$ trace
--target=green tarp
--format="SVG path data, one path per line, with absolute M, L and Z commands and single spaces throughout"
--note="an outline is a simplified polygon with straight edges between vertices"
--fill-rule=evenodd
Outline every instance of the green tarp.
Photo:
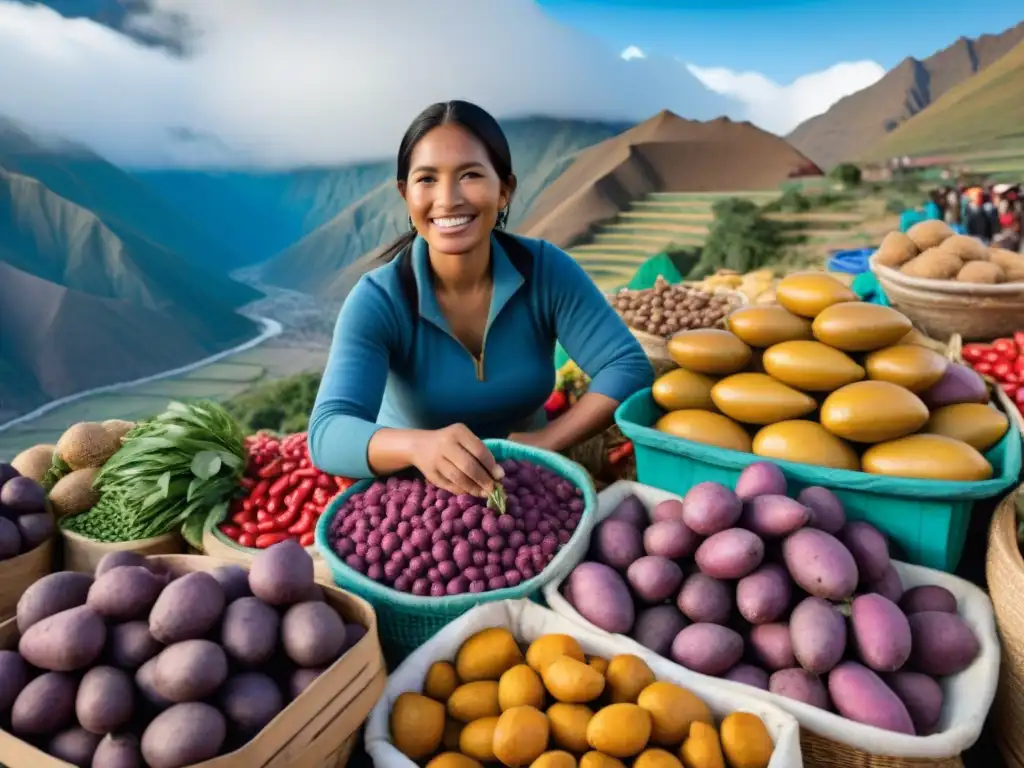
M 660 276 L 670 283 L 680 283 L 684 278 L 673 260 L 668 254 L 662 253 L 647 259 L 637 270 L 627 286 L 631 290 L 644 290 L 652 288 L 655 284 L 656 279 Z

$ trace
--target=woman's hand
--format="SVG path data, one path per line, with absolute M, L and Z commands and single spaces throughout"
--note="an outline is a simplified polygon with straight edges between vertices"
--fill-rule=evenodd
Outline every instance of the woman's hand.
M 484 443 L 463 424 L 456 424 L 442 429 L 422 432 L 417 439 L 412 463 L 424 476 L 427 481 L 454 494 L 464 493 L 479 497 L 488 496 L 494 489 L 495 483 L 505 475 Z

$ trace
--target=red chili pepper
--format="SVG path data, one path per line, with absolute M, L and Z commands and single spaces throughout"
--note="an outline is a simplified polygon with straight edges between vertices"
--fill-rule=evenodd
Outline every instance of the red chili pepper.
M 260 478 L 271 478 L 280 474 L 280 468 L 283 463 L 280 458 L 276 458 L 265 466 L 261 468 L 258 474 Z
M 271 514 L 276 514 L 282 506 L 281 502 L 277 499 L 270 499 L 266 504 L 264 508 Z
M 287 460 L 282 463 L 281 469 L 282 473 L 290 473 L 298 468 L 297 462 L 292 460 Z
M 279 478 L 270 486 L 268 494 L 272 499 L 278 498 L 295 483 L 293 483 L 292 475 L 288 475 L 283 475 Z
M 247 477 L 242 477 L 239 482 L 242 488 L 246 490 L 251 490 L 257 485 L 257 481 L 255 479 Z
M 272 533 L 263 533 L 258 536 L 255 541 L 255 547 L 263 549 L 292 538 L 287 532 L 274 532 Z
M 233 540 L 237 540 L 242 533 L 240 526 L 223 523 L 220 526 L 220 531 Z
M 312 497 L 314 503 L 322 507 L 327 501 L 329 497 L 327 491 L 322 487 L 316 487 Z
M 287 529 L 289 534 L 296 535 L 301 535 L 308 532 L 312 529 L 314 522 L 314 515 L 308 510 L 303 510 L 301 515 L 298 521 Z
M 1012 373 L 1012 363 L 1004 360 L 992 366 L 992 375 L 999 380 L 1005 380 L 1008 374 Z
M 1019 409 L 1024 408 L 1024 387 L 1020 387 L 1017 391 L 1014 396 L 1015 403 Z
M 315 479 L 320 475 L 320 471 L 314 467 L 306 466 L 295 470 L 291 474 L 292 480 L 309 479 Z
M 275 521 L 278 529 L 283 530 L 287 528 L 296 522 L 300 515 L 300 510 L 296 507 L 290 507 L 275 517 Z
M 1011 398 L 1015 397 L 1020 388 L 1020 384 L 1015 382 L 1001 382 L 1000 386 L 1006 395 Z
M 998 338 L 991 344 L 994 351 L 998 352 L 1008 359 L 1014 359 L 1019 355 L 1019 350 L 1013 338 Z
M 970 363 L 979 362 L 983 359 L 983 355 L 992 349 L 988 344 L 972 343 L 963 346 L 961 354 L 964 360 Z
M 339 491 L 343 492 L 347 490 L 354 484 L 353 480 L 343 477 L 338 476 L 334 478 L 337 487 Z
M 300 537 L 299 542 L 302 547 L 308 547 L 313 545 L 315 541 L 315 532 L 307 532 Z
M 252 489 L 251 493 L 249 495 L 249 499 L 255 502 L 259 501 L 267 497 L 272 482 L 268 479 L 261 479 Z
M 1009 371 L 1004 378 L 1003 376 L 1000 380 L 1001 383 L 1020 383 L 1020 377 L 1013 371 Z
M 273 515 L 265 509 L 263 507 L 257 511 L 256 515 L 256 519 L 257 523 L 262 523 L 273 518 Z
M 247 522 L 250 522 L 254 520 L 253 514 L 249 511 L 240 511 L 231 517 L 232 523 L 240 526 Z
M 982 355 L 982 362 L 993 364 L 1000 362 L 1003 358 L 1001 354 L 993 350 L 986 352 Z
M 260 533 L 269 533 L 281 530 L 276 521 L 276 518 L 271 517 L 257 524 L 257 528 Z
M 311 467 L 311 463 L 309 459 L 307 458 L 302 458 L 299 463 L 300 467 L 302 468 L 306 468 Z
M 257 523 L 253 521 L 247 521 L 243 523 L 242 522 L 241 526 L 244 532 L 256 534 L 258 530 Z
M 301 507 L 310 498 L 313 493 L 314 485 L 314 481 L 310 477 L 302 480 L 299 486 L 295 492 L 291 501 L 288 507 Z
M 991 375 L 993 367 L 992 363 L 986 362 L 979 362 L 974 365 L 974 370 L 978 373 L 985 375 Z
M 1015 343 L 1020 351 L 1024 352 L 1024 331 L 1015 331 L 1012 336 Z
M 256 535 L 252 533 L 243 532 L 238 539 L 238 543 L 242 546 L 251 548 L 255 545 Z
M 1024 356 L 1020 356 L 1015 360 L 1013 365 L 1014 371 L 1019 377 L 1024 375 Z
M 335 484 L 332 477 L 321 472 L 316 479 L 317 487 L 325 489 L 331 489 L 335 487 Z

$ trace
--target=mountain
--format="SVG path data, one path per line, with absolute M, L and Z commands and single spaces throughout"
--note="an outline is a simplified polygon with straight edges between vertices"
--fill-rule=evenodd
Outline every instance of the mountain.
M 564 248 L 588 233 L 597 223 L 612 219 L 632 201 L 654 192 L 686 192 L 759 190 L 776 187 L 790 177 L 821 174 L 822 170 L 779 137 L 745 122 L 734 122 L 725 117 L 705 122 L 687 120 L 664 110 L 622 134 L 580 152 L 569 168 L 537 198 L 519 230 L 528 236 L 546 239 Z
M 236 254 L 233 266 L 248 266 L 265 260 L 288 247 L 339 213 L 352 203 L 393 176 L 393 163 L 377 162 L 330 168 L 315 168 L 284 171 L 134 170 L 131 175 L 144 183 L 167 203 L 184 213 Z
M 387 243 L 408 227 L 406 207 L 394 188 L 394 165 L 388 163 L 386 177 L 332 218 L 277 255 L 263 267 L 262 279 L 268 283 L 309 293 L 327 293 L 333 296 L 335 291 L 324 286 L 334 285 L 342 270 L 364 255 Z M 503 126 L 509 141 L 518 181 L 510 222 L 512 227 L 522 220 L 536 198 L 571 162 L 574 153 L 617 134 L 629 127 L 624 124 L 593 121 L 530 118 L 503 122 Z
M 844 160 L 853 160 L 878 143 L 889 133 L 937 100 L 951 89 L 992 64 L 1024 39 L 1024 21 L 1012 28 L 996 35 L 983 35 L 976 39 L 962 37 L 948 47 L 923 60 L 907 57 L 875 84 L 840 100 L 826 112 L 799 125 L 787 138 L 798 149 L 826 169 Z
M 208 287 L 234 306 L 240 306 L 259 297 L 258 292 L 225 276 L 237 258 L 213 240 L 193 221 L 163 200 L 146 185 L 89 150 L 58 138 L 47 137 L 0 116 L 0 166 L 10 172 L 35 179 L 57 195 L 91 212 L 120 238 L 146 240 L 155 248 L 189 261 L 194 271 L 202 275 Z
M 218 348 L 204 344 L 179 321 L 183 315 L 144 308 L 127 301 L 103 298 L 67 288 L 40 278 L 0 261 L 0 412 L 29 410 L 50 400 L 111 383 L 139 378 L 157 371 L 172 369 L 214 353 Z
M 1007 138 L 1024 139 L 1024 40 L 1008 53 L 973 77 L 947 91 L 943 96 L 889 134 L 863 155 L 864 159 L 881 160 L 891 157 L 913 154 L 924 155 L 984 147 Z

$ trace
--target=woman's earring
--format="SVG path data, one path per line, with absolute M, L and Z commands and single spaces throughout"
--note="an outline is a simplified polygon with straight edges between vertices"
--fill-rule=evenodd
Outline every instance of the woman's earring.
M 411 216 L 408 219 L 409 227 L 410 231 L 416 231 L 416 229 L 412 219 Z
M 508 218 L 508 210 L 507 208 L 500 211 L 497 218 L 496 225 L 498 229 L 504 230 L 507 224 Z

